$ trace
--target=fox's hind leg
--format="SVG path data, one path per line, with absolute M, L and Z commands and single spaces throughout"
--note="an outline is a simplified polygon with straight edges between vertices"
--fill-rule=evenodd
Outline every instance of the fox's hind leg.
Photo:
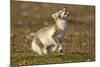
M 42 50 L 38 45 L 35 40 L 35 37 L 32 42 L 32 47 L 31 45 L 32 50 L 40 55 L 42 55 Z

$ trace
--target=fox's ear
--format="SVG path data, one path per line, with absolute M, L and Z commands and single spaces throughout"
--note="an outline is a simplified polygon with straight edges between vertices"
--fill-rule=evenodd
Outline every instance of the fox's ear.
M 64 8 L 61 10 L 66 11 L 66 7 L 62 7 Z
M 70 12 L 69 11 L 68 7 L 63 7 L 63 9 L 62 10 L 66 12 Z
M 68 11 L 67 7 L 63 7 L 63 11 L 65 11 L 67 16 L 69 16 L 69 9 Z

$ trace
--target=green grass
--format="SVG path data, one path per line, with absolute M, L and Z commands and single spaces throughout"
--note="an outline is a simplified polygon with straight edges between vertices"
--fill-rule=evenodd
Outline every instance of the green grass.
M 95 35 L 94 30 L 95 32 L 94 12 L 94 7 L 92 6 L 84 6 L 66 5 L 62 5 L 52 4 L 54 5 L 48 4 L 42 4 L 19 2 L 13 2 L 11 8 L 12 8 L 11 27 L 11 65 L 28 65 L 45 64 L 63 63 L 81 62 L 95 61 Z M 52 18 L 51 19 L 51 14 L 58 10 L 60 8 L 65 6 L 69 8 L 70 8 L 71 13 L 69 17 L 68 18 L 68 23 L 67 32 L 65 36 L 65 38 L 63 44 L 64 51 L 64 55 L 60 55 L 60 53 L 51 53 L 43 56 L 39 56 L 32 51 L 31 47 L 32 37 L 29 36 L 30 33 L 35 32 L 41 28 L 48 26 L 55 23 L 54 22 Z M 28 13 L 28 15 L 24 16 L 22 15 L 23 11 L 29 12 Z M 21 7 L 26 4 L 27 7 L 23 8 Z M 36 6 L 37 8 L 37 9 L 35 8 Z M 47 25 L 44 24 L 46 23 Z M 85 12 L 84 10 L 85 8 Z M 77 12 L 78 10 L 78 14 Z M 44 13 L 45 11 L 45 15 Z M 51 9 L 48 9 L 49 8 Z
M 43 56 L 35 56 L 33 52 L 33 54 L 29 52 L 29 53 L 22 52 L 23 55 L 24 53 L 24 56 L 19 56 L 16 58 L 17 57 L 12 57 L 16 59 L 11 61 L 15 62 L 11 64 L 25 65 L 28 64 L 30 65 L 35 64 L 48 64 L 53 63 L 51 64 L 58 63 L 67 63 L 72 62 L 70 63 L 75 62 L 81 62 L 85 61 L 83 62 L 87 61 L 86 57 L 83 56 L 85 55 L 77 54 L 69 54 L 61 55 L 56 53 L 54 54 L 50 54 Z

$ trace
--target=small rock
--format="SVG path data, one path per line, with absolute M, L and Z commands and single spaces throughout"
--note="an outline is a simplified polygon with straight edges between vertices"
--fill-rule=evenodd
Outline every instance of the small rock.
M 47 26 L 48 24 L 47 20 L 46 22 L 45 20 L 44 25 Z
M 79 36 L 80 33 L 78 32 L 73 33 L 77 36 Z
M 17 23 L 19 25 L 23 25 L 23 21 L 22 20 L 18 20 Z
M 28 11 L 25 11 L 21 13 L 23 17 L 24 16 L 28 16 L 29 15 Z
M 89 60 L 91 59 L 87 59 L 87 62 L 91 61 Z
M 34 36 L 36 34 L 32 32 L 31 34 L 30 32 L 30 36 Z
M 84 46 L 87 44 L 85 43 L 81 44 Z

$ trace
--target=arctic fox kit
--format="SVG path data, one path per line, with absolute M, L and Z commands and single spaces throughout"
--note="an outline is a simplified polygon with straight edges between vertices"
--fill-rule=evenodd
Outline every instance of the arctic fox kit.
M 65 8 L 64 8 L 59 11 L 53 14 L 52 13 L 52 17 L 55 21 L 55 24 L 51 25 L 52 26 L 45 27 L 41 29 L 36 32 L 32 41 L 32 46 L 31 46 L 33 51 L 39 54 L 40 55 L 46 54 L 50 51 L 50 47 L 53 46 L 51 49 L 51 51 L 56 51 L 57 50 L 62 53 L 63 52 L 62 43 L 64 39 L 65 34 L 67 25 L 67 21 L 66 18 L 68 15 L 68 11 L 67 13 Z

